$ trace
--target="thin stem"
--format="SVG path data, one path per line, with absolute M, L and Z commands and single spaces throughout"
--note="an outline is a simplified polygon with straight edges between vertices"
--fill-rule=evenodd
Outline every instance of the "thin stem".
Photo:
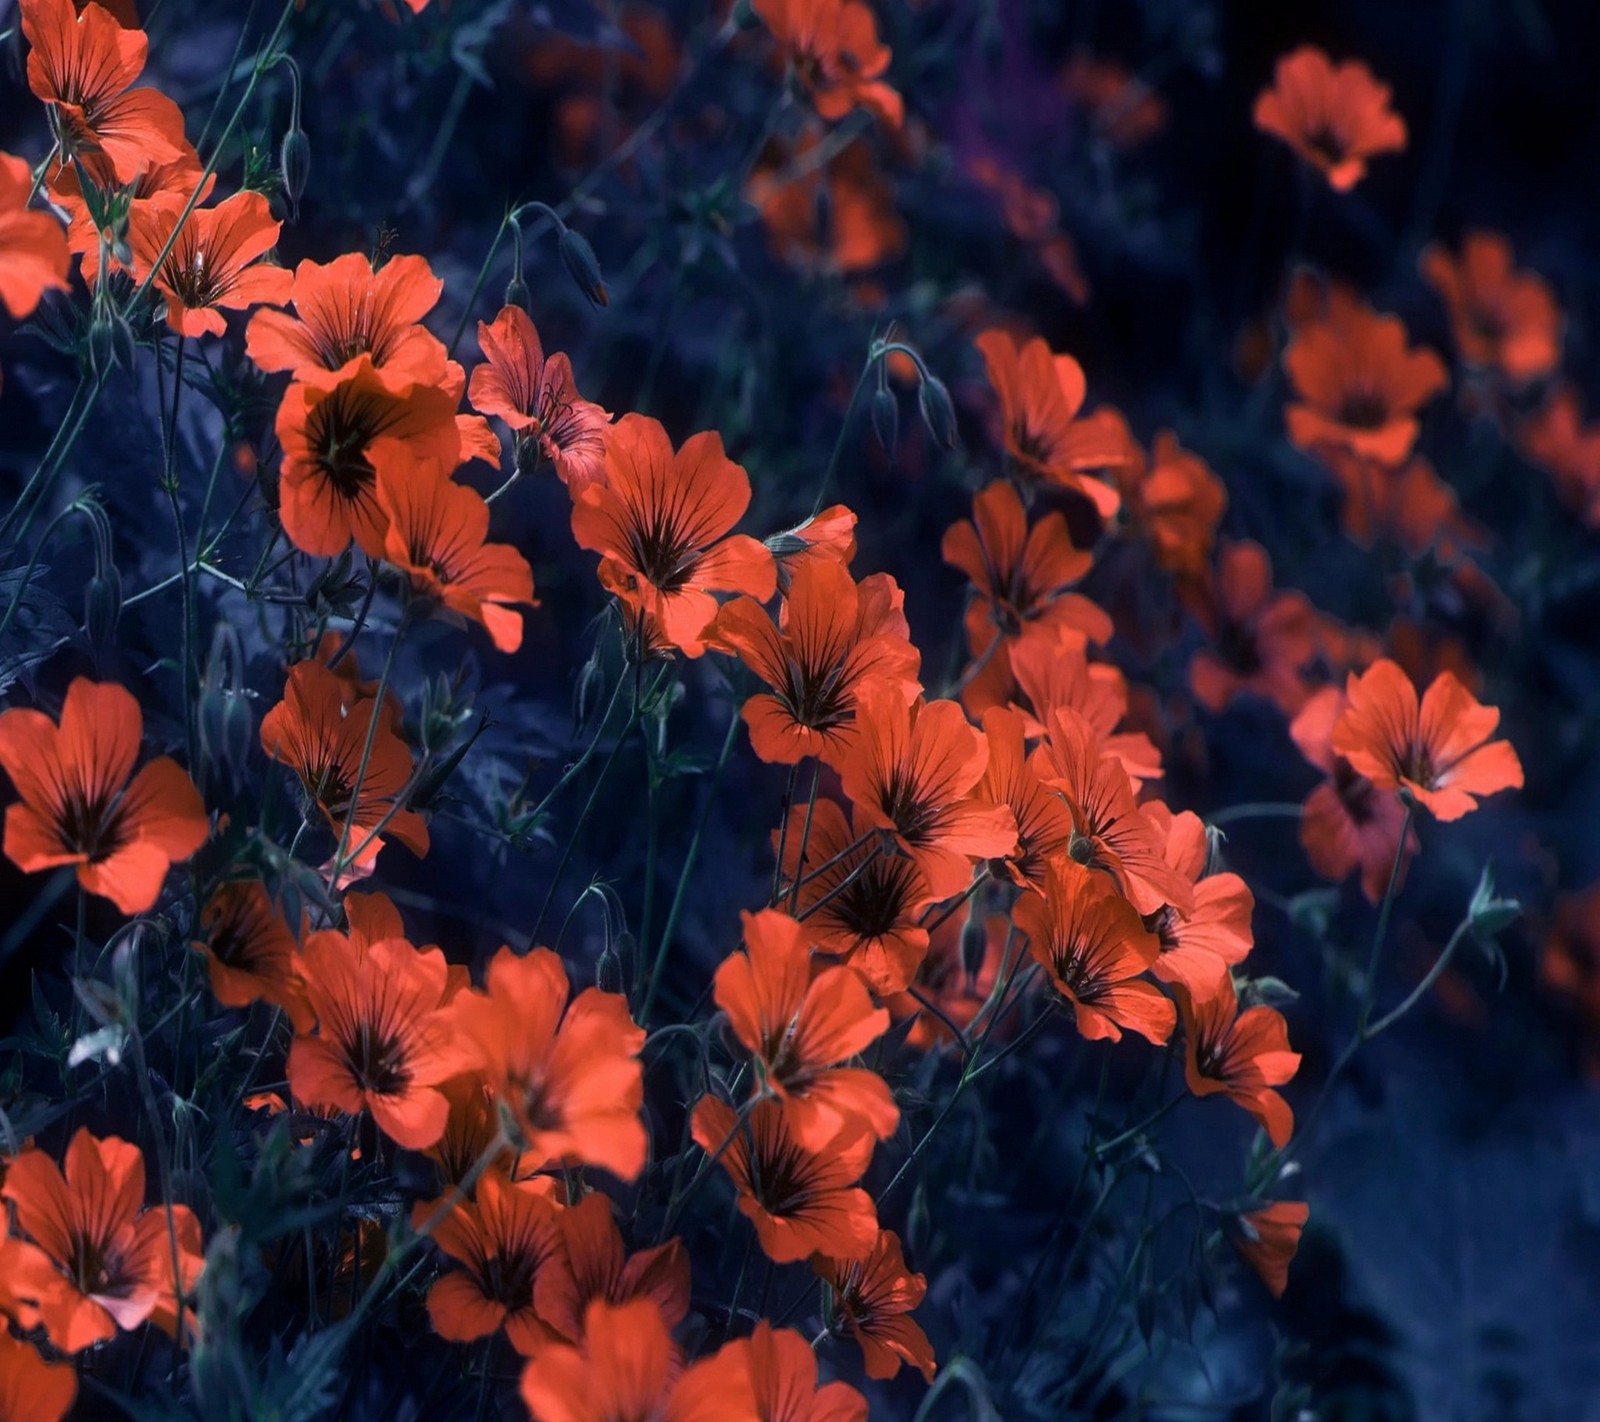
M 399 646 L 408 621 L 409 605 L 402 609 L 400 620 L 390 644 L 371 705 L 371 714 L 356 777 L 351 790 L 350 802 L 336 852 L 331 862 L 332 872 L 331 886 L 336 888 L 345 868 L 345 856 L 357 816 L 365 780 L 380 726 L 385 719 L 384 708 Z

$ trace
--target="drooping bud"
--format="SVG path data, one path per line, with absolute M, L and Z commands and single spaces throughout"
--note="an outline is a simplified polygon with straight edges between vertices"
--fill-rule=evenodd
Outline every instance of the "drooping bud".
M 923 420 L 936 443 L 947 450 L 955 450 L 961 445 L 952 401 L 946 385 L 932 374 L 925 374 L 919 386 L 919 406 Z
M 609 305 L 609 298 L 596 255 L 586 238 L 570 227 L 563 227 L 559 241 L 559 252 L 567 271 L 584 295 L 598 308 Z
M 298 221 L 300 200 L 305 191 L 309 178 L 311 157 L 309 139 L 296 121 L 285 134 L 280 151 L 280 175 L 284 191 L 289 201 L 291 220 Z
M 964 924 L 961 937 L 961 951 L 963 967 L 969 981 L 974 981 L 978 978 L 985 958 L 987 946 L 987 929 L 979 914 L 971 913 Z
M 97 653 L 103 653 L 113 642 L 122 607 L 122 589 L 120 575 L 113 565 L 103 573 L 98 573 L 91 577 L 85 587 L 84 629 L 92 649 Z
M 529 310 L 531 295 L 520 269 L 506 285 L 503 305 L 519 307 L 524 310 Z
M 90 326 L 88 344 L 91 367 L 96 375 L 106 376 L 115 368 L 132 369 L 135 362 L 135 343 L 131 326 L 121 313 L 107 302 L 97 312 Z
M 880 386 L 875 392 L 872 400 L 871 413 L 873 428 L 879 443 L 886 453 L 892 456 L 896 448 L 898 433 L 898 401 L 894 393 L 885 386 Z

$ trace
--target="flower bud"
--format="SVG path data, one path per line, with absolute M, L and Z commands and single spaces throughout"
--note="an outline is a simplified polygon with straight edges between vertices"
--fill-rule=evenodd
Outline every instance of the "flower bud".
M 978 915 L 972 913 L 964 924 L 961 937 L 961 951 L 963 967 L 969 980 L 976 981 L 982 968 L 987 948 L 987 927 Z
M 886 387 L 881 387 L 874 392 L 871 409 L 872 424 L 879 442 L 886 453 L 892 456 L 897 443 L 898 427 L 898 402 L 893 392 Z
M 113 641 L 122 608 L 122 592 L 120 576 L 114 565 L 109 565 L 89 579 L 85 589 L 84 629 L 92 648 L 97 652 L 103 652 Z
M 559 241 L 560 256 L 575 284 L 595 306 L 604 307 L 610 303 L 597 258 L 589 242 L 578 231 L 563 227 Z
M 306 188 L 309 176 L 311 159 L 309 141 L 303 129 L 295 121 L 285 135 L 280 150 L 280 174 L 284 191 L 289 201 L 293 220 L 298 220 L 299 202 Z
M 948 450 L 959 449 L 960 442 L 952 400 L 943 382 L 930 374 L 923 377 L 919 389 L 919 406 L 923 420 L 937 444 Z
M 135 346 L 131 327 L 121 313 L 107 307 L 97 314 L 90 326 L 88 342 L 91 365 L 96 374 L 103 376 L 118 366 L 131 371 L 135 360 Z
M 614 943 L 608 942 L 598 958 L 596 968 L 596 985 L 602 992 L 619 993 L 624 992 L 624 951 L 631 956 L 636 952 L 636 946 L 632 934 L 626 931 L 619 935 Z
M 531 294 L 520 270 L 506 286 L 503 305 L 518 307 L 526 311 L 530 308 Z
M 526 432 L 519 432 L 514 439 L 514 450 L 515 472 L 520 477 L 529 477 L 536 473 L 542 461 L 543 452 L 538 438 Z

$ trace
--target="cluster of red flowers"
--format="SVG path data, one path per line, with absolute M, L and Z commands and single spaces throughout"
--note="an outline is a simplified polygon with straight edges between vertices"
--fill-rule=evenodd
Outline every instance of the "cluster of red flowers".
M 217 196 L 173 102 L 143 87 L 144 33 L 98 0 L 21 0 L 30 88 L 49 109 L 54 147 L 39 169 L 0 154 L 0 301 L 22 318 L 77 267 L 104 317 L 114 279 L 157 294 L 176 347 L 228 335 L 230 314 L 250 311 L 244 349 L 261 373 L 288 377 L 273 424 L 280 457 L 260 482 L 269 509 L 298 553 L 331 560 L 356 549 L 397 594 L 383 675 L 363 682 L 353 648 L 368 618 L 295 649 L 259 727 L 260 748 L 301 787 L 301 833 L 266 859 L 224 852 L 188 885 L 202 900 L 193 941 L 220 1009 L 268 1004 L 289 1029 L 281 1088 L 259 1102 L 323 1121 L 432 1160 L 434 1189 L 409 1202 L 412 1230 L 444 1260 L 425 1302 L 436 1333 L 456 1343 L 503 1336 L 522 1360 L 520 1396 L 541 1421 L 864 1419 L 863 1396 L 820 1375 L 806 1337 L 766 1320 L 691 1360 L 675 1340 L 693 1307 L 689 1248 L 670 1232 L 689 1193 L 721 1178 L 770 1262 L 809 1265 L 832 1301 L 827 1334 L 855 1340 L 869 1378 L 936 1373 L 933 1345 L 912 1317 L 928 1288 L 864 1182 L 910 1113 L 884 1073 L 891 1023 L 915 1014 L 912 1047 L 958 1053 L 969 1072 L 993 1043 L 1069 1019 L 1086 1042 L 1181 1043 L 1189 1094 L 1231 1100 L 1282 1155 L 1295 1126 L 1283 1089 L 1300 1067 L 1284 1017 L 1249 978 L 1255 899 L 1197 816 L 1164 800 L 1169 741 L 1152 701 L 1105 653 L 1115 634 L 1141 630 L 1080 590 L 1115 544 L 1169 576 L 1202 633 L 1187 670 L 1194 703 L 1215 715 L 1246 695 L 1276 704 L 1321 782 L 1306 801 L 1299 831 L 1315 871 L 1393 895 L 1419 808 L 1450 822 L 1523 779 L 1517 755 L 1456 671 L 1423 677 L 1401 644 L 1343 628 L 1274 582 L 1264 549 L 1218 538 L 1228 496 L 1212 469 L 1165 430 L 1143 449 L 1118 411 L 1089 403 L 1084 369 L 1041 338 L 994 322 L 973 340 L 992 390 L 993 476 L 942 539 L 942 560 L 966 578 L 964 669 L 945 695 L 929 689 L 895 578 L 854 572 L 856 514 L 841 503 L 763 539 L 742 531 L 752 482 L 713 430 L 676 442 L 657 419 L 592 404 L 519 303 L 476 327 L 482 359 L 469 374 L 426 324 L 444 288 L 422 256 L 352 253 L 286 270 L 270 260 L 281 228 L 261 192 Z M 391 840 L 425 856 L 431 829 L 417 794 L 428 767 L 390 673 L 407 627 L 435 613 L 478 624 L 498 651 L 516 652 L 535 587 L 524 553 L 488 538 L 493 503 L 547 465 L 570 494 L 572 539 L 591 554 L 632 664 L 712 658 L 756 687 L 738 707 L 755 757 L 789 772 L 771 847 L 773 887 L 708 988 L 729 1035 L 686 1113 L 700 1163 L 650 1245 L 629 1251 L 610 1186 L 637 1187 L 660 1154 L 644 1085 L 649 1000 L 574 983 L 554 950 L 501 946 L 477 982 L 439 947 L 413 944 L 390 897 L 356 891 Z M 197 1215 L 168 1198 L 146 1207 L 145 1157 L 135 1144 L 77 1130 L 58 1164 L 24 1142 L 5 1161 L 0 1276 L 0 1414 L 60 1418 L 76 1390 L 67 1357 L 148 1322 L 188 1342 L 204 1254 Z M 158 906 L 171 870 L 224 838 L 224 813 L 173 758 L 141 759 L 140 703 L 119 684 L 76 679 L 54 717 L 26 707 L 0 713 L 0 763 L 12 783 L 3 852 L 24 873 L 74 866 L 79 887 L 135 917 Z M 1303 279 L 1285 301 L 1288 436 L 1343 486 L 1349 532 L 1468 564 L 1473 532 L 1418 449 L 1420 412 L 1450 383 L 1444 362 L 1344 288 Z M 868 161 L 844 145 L 818 170 L 811 136 L 764 159 L 751 181 L 775 246 L 856 273 L 893 249 L 897 220 Z M 1558 367 L 1559 311 L 1498 238 L 1476 233 L 1455 257 L 1430 248 L 1422 271 L 1447 304 L 1461 361 L 1515 387 Z M 1284 58 L 1255 120 L 1343 193 L 1407 134 L 1369 70 L 1306 48 Z M 776 57 L 826 129 L 861 111 L 891 132 L 906 122 L 871 9 L 859 0 L 754 0 Z M 1242 1254 L 1280 1294 L 1308 1212 L 1257 1176 L 1224 1214 Z M 991 164 L 970 175 L 1003 198 L 1010 226 L 1072 295 L 1087 298 L 1056 211 L 1020 178 Z M 1559 394 L 1522 434 L 1591 518 L 1600 517 L 1600 462 Z M 1062 81 L 1116 142 L 1136 143 L 1161 117 L 1134 82 L 1080 58 Z M 879 340 L 868 363 L 908 360 L 934 437 L 953 435 L 951 398 L 907 347 Z M 304 832 L 334 841 L 309 893 L 287 892 Z M 487 499 L 460 476 L 474 462 L 510 472 Z M 821 185 L 834 199 L 827 239 L 810 222 Z M 67 220 L 31 206 L 39 185 Z

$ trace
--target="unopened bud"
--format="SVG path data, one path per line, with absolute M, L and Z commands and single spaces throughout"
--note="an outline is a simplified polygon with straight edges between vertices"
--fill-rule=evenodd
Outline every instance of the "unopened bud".
M 604 307 L 610 303 L 597 258 L 589 242 L 578 232 L 570 228 L 563 228 L 559 241 L 559 249 L 562 260 L 576 285 L 595 306 Z
M 290 203 L 292 217 L 297 221 L 299 203 L 308 183 L 311 158 L 309 141 L 304 131 L 295 122 L 285 134 L 280 151 L 280 174 L 284 191 Z
M 525 432 L 515 435 L 514 448 L 515 471 L 519 477 L 529 477 L 537 472 L 543 457 L 543 450 L 537 437 Z
M 507 284 L 504 295 L 504 305 L 517 307 L 528 311 L 531 301 L 530 291 L 520 271 Z
M 596 969 L 596 986 L 604 992 L 621 994 L 624 990 L 624 967 L 623 950 L 633 951 L 633 936 L 625 931 L 613 943 L 608 943 L 598 958 Z
M 919 406 L 923 420 L 937 444 L 948 450 L 956 450 L 960 443 L 953 403 L 947 388 L 938 378 L 930 374 L 923 377 L 919 389 Z
M 90 579 L 85 588 L 85 608 L 84 629 L 91 646 L 97 651 L 102 651 L 110 645 L 114 637 L 122 608 L 122 593 L 120 576 L 114 565 L 109 565 Z
M 976 980 L 981 970 L 987 949 L 987 927 L 976 914 L 968 918 L 963 927 L 961 939 L 961 953 L 964 970 L 969 980 Z
M 89 352 L 92 368 L 97 375 L 106 376 L 116 366 L 131 370 L 135 360 L 135 346 L 131 327 L 125 318 L 116 310 L 106 309 L 96 315 L 90 326 L 89 337 Z
M 873 428 L 879 442 L 885 452 L 892 456 L 897 443 L 898 429 L 898 401 L 894 393 L 885 386 L 875 390 L 872 402 L 871 413 Z

